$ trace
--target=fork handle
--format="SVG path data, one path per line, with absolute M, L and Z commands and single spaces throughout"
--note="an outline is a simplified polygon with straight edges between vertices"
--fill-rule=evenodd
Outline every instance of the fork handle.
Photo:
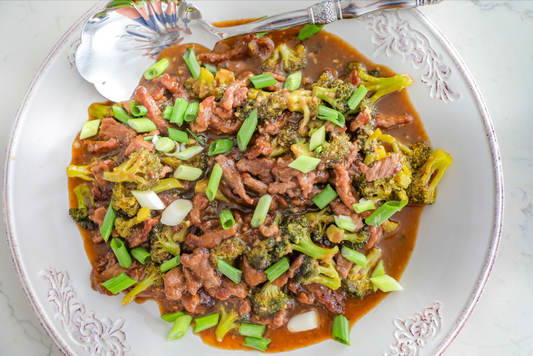
M 218 33 L 223 39 L 226 38 L 249 33 L 266 32 L 285 29 L 306 24 L 312 24 L 323 25 L 331 23 L 338 20 L 358 17 L 371 12 L 381 10 L 399 8 L 411 8 L 424 5 L 435 4 L 443 0 L 346 0 L 342 1 L 338 0 L 320 2 L 305 9 L 297 10 L 267 17 L 263 19 L 242 25 L 222 28 L 211 26 L 211 31 Z

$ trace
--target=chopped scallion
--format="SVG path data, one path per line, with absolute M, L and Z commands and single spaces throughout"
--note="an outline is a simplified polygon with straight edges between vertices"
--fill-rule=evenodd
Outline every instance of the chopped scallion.
M 257 228 L 264 223 L 266 217 L 270 208 L 271 203 L 273 198 L 269 195 L 263 195 L 259 200 L 259 201 L 255 209 L 251 222 L 251 226 L 255 228 Z
M 342 257 L 354 263 L 355 263 L 364 268 L 367 266 L 367 260 L 365 255 L 359 252 L 354 250 L 347 247 L 342 247 L 341 252 Z
M 223 173 L 223 171 L 221 167 L 218 163 L 216 163 L 213 168 L 211 174 L 207 187 L 206 192 L 207 198 L 208 196 L 209 201 L 213 201 L 214 200 L 217 193 L 219 184 Z
M 130 267 L 132 263 L 132 260 L 124 244 L 121 239 L 117 238 L 113 238 L 110 244 L 110 246 L 114 253 L 121 267 L 126 269 Z
M 299 32 L 297 36 L 300 41 L 302 41 L 315 34 L 321 30 L 323 29 L 324 25 L 319 25 L 309 24 L 305 26 L 299 31 Z
M 269 343 L 270 345 L 271 340 L 260 338 L 251 337 L 247 336 L 243 344 L 245 346 L 251 347 L 261 351 L 264 352 L 268 346 Z
M 284 89 L 290 90 L 292 91 L 296 90 L 300 87 L 302 79 L 302 73 L 300 70 L 289 75 L 284 83 Z
M 127 121 L 134 118 L 128 114 L 126 110 L 121 107 L 117 106 L 119 105 L 115 105 L 112 107 L 113 111 L 114 117 L 119 121 L 126 124 L 129 122 Z
M 167 106 L 166 106 L 164 111 L 163 112 L 163 118 L 167 120 L 170 120 L 173 110 L 173 106 L 169 106 L 171 105 Z
M 184 336 L 186 332 L 192 321 L 192 316 L 188 315 L 182 315 L 175 320 L 172 328 L 167 338 L 168 341 L 172 341 L 180 338 Z
M 278 261 L 267 269 L 266 268 L 265 272 L 269 281 L 272 282 L 279 277 L 290 268 L 290 265 L 287 259 L 288 258 L 283 257 Z M 253 335 L 248 335 L 251 336 Z
M 343 315 L 336 315 L 334 319 L 332 335 L 334 339 L 346 345 L 350 346 L 349 323 L 347 318 Z
M 199 109 L 199 103 L 197 102 L 191 102 L 193 103 L 189 103 L 184 116 L 184 120 L 188 122 L 191 122 L 196 120 L 198 111 Z
M 312 201 L 321 209 L 323 209 L 333 201 L 338 195 L 335 190 L 333 190 L 329 184 L 328 184 L 325 189 L 313 198 Z
M 371 275 L 371 278 L 382 276 L 386 274 L 386 272 L 384 266 L 383 261 L 379 261 L 378 265 L 374 268 L 374 270 Z M 373 291 L 376 292 L 378 288 L 377 286 L 373 284 Z
M 171 139 L 167 137 L 161 137 L 156 141 L 154 145 L 156 150 L 161 151 L 159 152 L 167 153 L 175 149 L 176 145 L 176 142 Z
M 404 289 L 401 286 L 395 279 L 390 276 L 385 274 L 380 276 L 375 277 L 371 277 L 370 280 L 372 283 L 382 291 L 385 292 L 400 291 Z
M 360 213 L 365 211 L 372 210 L 376 209 L 374 202 L 370 200 L 365 200 L 361 199 L 361 200 L 359 203 L 353 204 L 353 207 L 356 213 Z
M 162 263 L 160 267 L 160 271 L 163 273 L 164 273 L 180 265 L 180 256 L 178 255 Z
M 150 253 L 145 250 L 141 247 L 136 247 L 131 250 L 131 255 L 142 264 L 144 265 L 151 257 Z
M 188 160 L 190 159 L 204 150 L 204 148 L 200 146 L 192 146 L 181 152 L 174 154 L 175 157 L 181 160 Z
M 176 124 L 179 126 L 183 125 L 184 116 L 188 106 L 188 102 L 185 99 L 181 98 L 177 98 L 175 101 L 169 121 Z
M 182 312 L 177 312 L 173 313 L 169 313 L 162 315 L 161 314 L 161 319 L 168 322 L 173 322 L 183 315 L 186 315 Z
M 356 227 L 350 216 L 340 215 L 335 215 L 335 222 L 338 227 L 351 232 L 355 231 Z
M 187 130 L 197 141 L 201 146 L 205 146 L 205 142 L 199 137 L 193 133 L 190 129 L 187 129 Z
M 214 75 L 217 73 L 217 68 L 215 66 L 208 64 L 203 64 L 204 67 L 210 72 Z
M 319 113 L 318 117 L 319 119 L 329 121 L 340 127 L 344 127 L 345 123 L 345 119 L 344 115 L 340 112 L 333 109 L 327 107 L 323 105 L 319 105 Z
M 165 72 L 168 67 L 170 62 L 169 62 L 168 58 L 164 58 L 162 59 L 151 66 L 145 71 L 144 76 L 146 80 L 151 80 L 161 75 Z
M 403 208 L 407 203 L 406 201 L 387 201 L 375 211 L 371 215 L 365 219 L 365 223 L 372 226 L 375 225 L 380 225 L 383 223 L 395 213 Z
M 150 119 L 146 118 L 141 118 L 137 119 L 131 119 L 127 122 L 129 126 L 133 128 L 136 132 L 141 133 L 154 131 L 158 128 L 156 126 Z
M 257 90 L 265 87 L 272 86 L 277 84 L 277 82 L 273 76 L 269 73 L 263 73 L 263 74 L 255 76 L 249 77 L 249 79 Z
M 107 209 L 104 219 L 100 228 L 100 232 L 102 237 L 105 242 L 107 242 L 109 238 L 113 229 L 115 218 L 116 220 L 116 213 L 112 206 L 112 204 L 111 203 Z
M 198 179 L 203 173 L 201 169 L 184 165 L 180 165 L 175 171 L 174 173 L 174 177 L 178 179 L 181 179 L 189 181 L 193 181 Z
M 183 57 L 184 60 L 194 79 L 198 79 L 199 77 L 201 68 L 197 60 L 193 47 L 189 47 L 185 53 Z
M 252 337 L 257 338 L 262 338 L 265 330 L 265 326 L 263 325 L 257 325 L 245 323 L 242 323 L 240 327 L 239 326 L 239 331 L 240 335 Z
M 242 271 L 239 270 L 231 265 L 227 263 L 223 260 L 222 259 L 218 259 L 217 267 L 218 271 L 219 271 L 235 283 L 237 284 L 241 282 Z
M 237 141 L 240 151 L 243 152 L 246 148 L 251 138 L 257 127 L 258 121 L 257 114 L 258 112 L 256 108 L 250 113 L 249 117 L 245 120 L 243 124 L 239 130 L 237 136 Z
M 189 143 L 189 139 L 186 132 L 185 132 L 175 129 L 169 127 L 168 130 L 169 138 L 172 140 L 179 142 L 188 144 Z
M 220 139 L 211 143 L 209 147 L 208 155 L 210 156 L 222 154 L 229 152 L 234 146 L 234 141 L 231 139 Z
M 355 110 L 356 108 L 364 98 L 368 92 L 368 90 L 362 85 L 361 84 L 350 98 L 347 103 L 351 110 Z
M 80 133 L 79 140 L 94 136 L 98 133 L 98 131 L 101 121 L 102 120 L 99 119 L 95 120 L 87 121 L 84 125 Z
M 147 141 L 153 141 L 154 136 L 148 136 L 144 137 L 144 140 Z
M 322 145 L 325 141 L 326 132 L 325 127 L 327 125 L 323 125 L 323 126 L 314 132 L 311 136 L 309 146 L 310 151 L 314 151 L 318 146 Z
M 205 316 L 195 319 L 195 324 L 193 332 L 197 333 L 215 326 L 218 324 L 219 316 L 218 312 L 217 314 L 213 314 Z
M 175 178 L 164 178 L 166 179 L 161 179 L 157 185 L 151 188 L 151 191 L 155 192 L 156 194 L 167 190 L 182 188 L 184 187 L 182 183 L 177 179 Z
M 304 173 L 308 173 L 317 168 L 318 164 L 322 161 L 321 160 L 317 158 L 311 157 L 305 155 L 301 155 L 292 162 L 289 165 L 290 168 L 293 168 L 299 171 Z
M 147 113 L 147 109 L 145 106 L 141 105 L 135 105 L 135 100 L 132 100 L 130 103 L 130 110 L 133 116 L 142 116 L 146 114 Z
M 235 220 L 230 210 L 226 209 L 227 210 L 223 210 L 219 215 L 223 229 L 227 230 L 228 229 L 235 225 Z
M 113 294 L 117 294 L 122 291 L 132 286 L 138 282 L 126 275 L 126 273 L 123 273 L 101 284 L 103 286 Z

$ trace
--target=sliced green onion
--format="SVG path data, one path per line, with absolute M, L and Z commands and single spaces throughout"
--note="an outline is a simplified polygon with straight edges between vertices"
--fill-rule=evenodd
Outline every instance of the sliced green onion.
M 135 105 L 135 100 L 131 100 L 133 101 L 130 101 L 130 110 L 133 116 L 142 116 L 146 114 L 147 113 L 147 109 L 145 106 L 141 105 Z
M 183 315 L 181 316 L 175 320 L 172 328 L 167 338 L 168 341 L 172 341 L 180 338 L 184 336 L 186 332 L 192 321 L 192 316 L 188 315 Z
M 381 206 L 368 217 L 365 219 L 365 223 L 372 226 L 375 225 L 380 225 L 383 223 L 395 213 L 403 208 L 407 203 L 406 201 L 388 201 Z
M 183 185 L 178 179 L 174 178 L 164 178 L 166 179 L 161 179 L 157 185 L 152 188 L 151 187 L 151 191 L 155 192 L 156 194 L 167 190 L 182 188 L 184 187 Z
M 265 351 L 268 345 L 271 341 L 266 339 L 260 338 L 262 339 L 247 336 L 244 341 L 243 345 L 249 347 L 254 348 L 263 352 Z
M 316 158 L 307 156 L 305 155 L 301 155 L 292 162 L 289 165 L 290 168 L 293 168 L 299 171 L 304 173 L 308 173 L 313 170 L 317 168 L 318 165 L 321 161 L 321 159 Z
M 184 116 L 188 106 L 188 103 L 185 99 L 181 98 L 177 98 L 175 101 L 173 109 L 169 121 L 178 125 L 179 126 L 183 125 Z
M 142 264 L 144 265 L 151 257 L 150 253 L 145 250 L 141 247 L 136 247 L 131 250 L 131 255 Z
M 188 160 L 203 151 L 204 148 L 200 146 L 192 146 L 181 152 L 174 154 L 175 157 L 181 160 Z
M 243 152 L 246 148 L 251 138 L 257 127 L 258 122 L 257 115 L 258 111 L 255 108 L 250 114 L 248 118 L 246 119 L 241 127 L 238 132 L 237 137 L 237 141 L 240 151 Z
M 219 214 L 219 215 L 223 229 L 227 230 L 228 229 L 235 225 L 235 220 L 230 210 L 226 209 Z
M 385 274 L 385 275 L 380 276 L 376 277 L 371 277 L 370 280 L 372 283 L 382 291 L 385 292 L 400 291 L 404 289 L 401 286 L 395 279 L 390 276 Z
M 84 125 L 80 133 L 80 135 L 79 140 L 94 136 L 98 133 L 98 131 L 101 121 L 102 120 L 99 119 L 95 120 L 87 121 Z
M 334 339 L 346 345 L 350 346 L 349 328 L 349 324 L 348 320 L 345 316 L 341 315 L 336 315 L 334 319 L 332 335 Z
M 177 312 L 173 313 L 169 313 L 162 315 L 161 314 L 161 319 L 168 322 L 173 322 L 183 315 L 186 315 L 182 312 Z
M 229 152 L 234 146 L 234 141 L 231 139 L 220 139 L 211 143 L 209 147 L 208 155 L 210 156 L 222 154 Z
M 184 165 L 180 165 L 175 171 L 174 173 L 174 177 L 178 179 L 181 179 L 189 181 L 193 181 L 198 179 L 203 173 L 201 169 Z
M 345 123 L 345 119 L 344 115 L 340 112 L 327 107 L 322 105 L 319 105 L 319 113 L 318 117 L 319 119 L 329 121 L 340 127 L 344 127 Z
M 126 269 L 130 267 L 132 263 L 132 260 L 123 242 L 118 238 L 113 238 L 110 244 L 110 246 L 114 253 L 121 267 Z
M 189 143 L 189 139 L 187 133 L 179 130 L 175 129 L 169 127 L 168 130 L 169 138 L 172 140 L 179 142 L 188 144 Z
M 272 197 L 269 195 L 263 195 L 260 199 L 255 209 L 251 222 L 251 226 L 255 228 L 257 228 L 264 223 L 265 219 L 267 215 L 272 201 Z
M 326 134 L 325 125 L 322 126 L 322 127 L 315 131 L 312 135 L 310 139 L 309 147 L 311 151 L 314 151 L 318 146 L 322 145 L 325 141 Z
M 360 213 L 365 211 L 377 209 L 373 201 L 369 200 L 365 200 L 361 199 L 361 201 L 359 203 L 353 204 L 353 207 L 356 213 Z
M 206 192 L 207 198 L 208 196 L 209 201 L 213 201 L 214 200 L 217 193 L 219 184 L 222 176 L 223 171 L 221 167 L 218 163 L 216 163 L 213 168 L 211 174 L 207 187 Z
M 144 140 L 147 141 L 153 141 L 154 136 L 148 136 L 144 137 Z
M 198 111 L 199 109 L 199 103 L 197 102 L 193 102 L 188 104 L 188 106 L 184 116 L 184 120 L 188 122 L 191 122 L 196 120 Z
M 210 72 L 214 75 L 217 73 L 217 68 L 215 66 L 208 64 L 203 64 L 204 67 Z
M 384 266 L 383 261 L 379 261 L 378 265 L 375 268 L 371 275 L 371 278 L 382 276 L 386 274 L 386 272 Z M 378 288 L 377 286 L 373 284 L 373 291 L 376 292 Z
M 102 237 L 105 242 L 107 242 L 112 231 L 114 226 L 114 222 L 116 218 L 116 213 L 112 206 L 112 204 L 110 204 L 106 212 L 104 219 L 100 228 L 100 232 Z
M 127 121 L 134 118 L 128 114 L 126 110 L 116 105 L 115 105 L 111 108 L 113 108 L 114 117 L 119 121 L 126 124 L 129 122 Z
M 173 110 L 173 106 L 169 106 L 171 105 L 167 106 L 166 106 L 164 111 L 163 112 L 163 118 L 167 120 L 170 120 Z
M 321 30 L 323 29 L 324 25 L 319 25 L 309 24 L 305 26 L 299 31 L 299 32 L 297 36 L 300 41 L 302 41 L 315 34 Z
M 368 92 L 368 90 L 362 85 L 361 84 L 350 98 L 347 103 L 351 110 L 357 109 L 356 108 L 364 98 Z
M 253 337 L 258 339 L 262 338 L 265 330 L 265 326 L 263 325 L 257 325 L 245 323 L 242 323 L 240 327 L 239 326 L 239 331 L 240 335 L 245 336 Z
M 122 291 L 132 286 L 138 282 L 126 275 L 126 273 L 123 273 L 101 284 L 103 286 L 113 294 L 117 294 Z
M 194 79 L 198 79 L 199 77 L 201 68 L 198 62 L 193 48 L 189 47 L 185 53 L 183 57 L 184 60 Z
M 194 138 L 195 139 L 196 139 L 201 146 L 205 146 L 205 142 L 199 137 L 193 133 L 190 129 L 187 129 L 187 130 Z
M 344 246 L 341 250 L 341 255 L 346 259 L 354 263 L 355 263 L 364 268 L 366 268 L 367 264 L 367 260 L 365 255 L 359 252 L 349 248 L 345 247 Z
M 312 201 L 321 209 L 323 209 L 333 201 L 338 195 L 335 190 L 333 190 L 329 184 L 328 184 L 325 189 L 313 198 Z
M 302 79 L 302 73 L 300 70 L 289 75 L 284 83 L 284 89 L 290 90 L 292 91 L 296 90 L 300 87 Z
M 235 283 L 238 284 L 241 280 L 242 273 L 243 272 L 238 269 L 227 263 L 221 259 L 218 259 L 217 267 L 218 271 L 219 271 Z
M 161 137 L 156 141 L 154 145 L 156 150 L 160 151 L 161 152 L 167 153 L 175 149 L 176 145 L 176 142 L 169 138 L 165 137 Z
M 322 146 L 320 146 L 314 151 L 319 154 L 321 153 L 323 149 Z
M 338 227 L 351 232 L 355 231 L 356 227 L 350 216 L 340 215 L 335 215 L 335 222 Z
M 127 121 L 128 125 L 134 129 L 137 133 L 149 132 L 153 131 L 157 129 L 156 125 L 149 119 L 147 118 L 141 118 L 137 119 L 131 119 Z
M 266 268 L 265 272 L 269 281 L 272 282 L 279 277 L 290 268 L 290 265 L 287 259 L 287 258 L 284 257 L 278 261 L 267 269 Z M 252 336 L 254 335 L 250 335 L 248 336 Z
M 165 72 L 168 67 L 170 62 L 169 62 L 168 58 L 164 58 L 162 59 L 151 66 L 145 71 L 144 76 L 146 80 L 151 80 L 161 75 Z
M 193 205 L 191 201 L 184 199 L 178 199 L 171 203 L 162 213 L 160 221 L 163 225 L 176 226 L 182 222 L 192 209 Z
M 166 261 L 161 264 L 160 269 L 161 272 L 164 273 L 180 265 L 180 256 L 178 255 L 169 260 Z
M 218 324 L 219 316 L 218 312 L 217 313 L 195 319 L 195 324 L 193 332 L 197 333 L 215 326 Z
M 272 86 L 277 84 L 277 82 L 273 76 L 269 73 L 263 73 L 263 74 L 251 77 L 249 77 L 249 79 L 257 90 L 265 87 Z

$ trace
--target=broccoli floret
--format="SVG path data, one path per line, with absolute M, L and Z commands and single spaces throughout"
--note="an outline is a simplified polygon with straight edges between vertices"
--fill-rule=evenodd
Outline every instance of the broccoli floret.
M 436 194 L 436 188 L 446 169 L 453 161 L 451 156 L 442 149 L 438 149 L 431 154 L 424 165 L 417 170 L 413 176 L 412 182 L 407 190 L 407 194 L 411 203 L 424 204 L 432 204 L 435 202 Z
M 377 179 L 370 182 L 366 181 L 363 174 L 354 176 L 356 183 L 355 185 L 361 197 L 367 200 L 371 200 L 377 203 L 381 201 L 389 201 L 393 200 L 408 201 L 407 193 L 394 177 Z
M 398 143 L 399 149 L 403 152 L 407 159 L 413 170 L 417 170 L 425 164 L 430 156 L 432 152 L 431 148 L 428 143 L 424 142 L 416 142 L 408 146 Z
M 80 184 L 73 190 L 77 198 L 78 207 L 69 209 L 69 214 L 76 223 L 80 224 L 83 229 L 88 230 L 93 230 L 98 228 L 98 224 L 89 219 L 88 212 L 87 202 L 89 202 L 91 208 L 94 206 L 94 202 L 92 194 L 89 190 L 85 184 Z
M 242 323 L 247 322 L 249 318 L 248 314 L 241 316 L 231 307 L 222 305 L 220 309 L 220 319 L 215 332 L 216 337 L 218 342 L 222 342 L 226 334 L 230 331 L 239 328 Z
M 279 259 L 293 252 L 292 247 L 289 240 L 286 236 L 277 236 L 272 255 L 275 259 Z
M 258 270 L 263 270 L 269 267 L 272 263 L 273 256 L 272 255 L 275 245 L 275 240 L 271 238 L 267 238 L 255 243 L 253 247 L 246 253 L 247 260 L 252 267 Z
M 354 264 L 347 275 L 346 279 L 342 279 L 342 289 L 348 293 L 351 297 L 358 298 L 362 298 L 366 295 L 373 292 L 373 287 L 370 278 L 370 272 L 376 265 L 381 255 L 381 251 L 375 248 L 373 248 L 366 257 L 367 261 L 367 267 L 363 268 L 357 264 Z
M 361 80 L 361 84 L 371 93 L 370 100 L 375 103 L 379 99 L 390 92 L 400 91 L 414 82 L 412 78 L 407 74 L 403 74 L 385 78 L 386 77 L 378 77 L 371 75 L 361 63 L 353 63 L 352 68 L 356 70 L 358 75 Z
M 319 157 L 326 163 L 326 167 L 329 168 L 333 167 L 336 164 L 340 163 L 350 154 L 352 147 L 352 143 L 349 135 L 345 134 L 331 134 L 330 139 L 322 144 L 322 151 Z
M 150 213 L 152 213 L 148 207 L 144 207 L 139 209 L 137 214 L 134 218 L 130 219 L 125 219 L 120 217 L 115 219 L 114 224 L 115 228 L 117 232 L 121 237 L 125 238 L 131 235 L 131 231 L 134 225 L 138 224 L 150 218 L 151 217 Z
M 121 210 L 125 212 L 128 216 L 132 217 L 136 215 L 140 207 L 140 206 L 136 198 L 132 195 L 130 190 L 125 187 L 127 186 L 123 183 L 116 183 L 114 185 L 111 199 L 113 206 L 114 210 Z
M 311 236 L 314 241 L 319 241 L 323 240 L 326 236 L 326 231 L 327 225 L 331 224 L 335 221 L 334 214 L 333 216 L 327 207 L 321 211 L 317 212 L 309 213 L 305 214 L 305 217 L 310 221 L 309 227 L 309 231 Z
M 174 240 L 175 234 L 173 236 L 171 227 L 164 226 L 160 223 L 153 227 L 149 234 L 149 239 L 151 246 L 151 260 L 156 263 L 161 263 L 168 259 L 170 255 L 175 256 L 180 255 L 180 245 Z
M 90 105 L 88 112 L 89 112 L 89 116 L 95 119 L 103 119 L 107 117 L 112 116 L 107 114 L 109 109 L 111 108 L 110 106 L 102 103 L 94 103 Z
M 159 287 L 163 286 L 164 281 L 163 279 L 163 275 L 160 270 L 160 266 L 155 264 L 149 261 L 144 271 L 145 276 L 143 280 L 141 281 L 123 298 L 122 303 L 124 306 L 132 302 L 136 297 L 140 293 L 148 288 L 152 286 Z
M 306 255 L 294 279 L 299 283 L 303 285 L 311 283 L 316 283 L 321 284 L 333 290 L 338 289 L 341 285 L 341 280 L 335 268 L 331 262 L 324 265 L 320 265 L 318 260 L 310 257 Z
M 104 172 L 103 178 L 108 181 L 117 182 L 137 182 L 137 190 L 147 190 L 158 184 L 160 175 L 162 171 L 162 164 L 157 154 L 151 152 L 144 148 L 142 148 L 138 151 L 130 154 L 129 159 L 117 167 L 113 168 L 113 172 Z
M 257 109 L 257 115 L 259 122 L 263 123 L 277 119 L 287 107 L 287 100 L 282 96 L 281 92 L 275 92 L 271 93 L 263 91 L 257 91 L 252 95 L 250 95 L 246 102 L 236 110 L 235 116 L 244 119 L 248 118 L 251 112 L 255 109 Z
M 251 290 L 249 294 L 254 313 L 258 316 L 270 315 L 284 309 L 289 308 L 292 304 L 292 299 L 280 289 L 281 288 L 267 281 L 261 288 L 255 288 Z
M 325 249 L 314 244 L 310 236 L 311 221 L 304 215 L 288 215 L 284 220 L 280 228 L 282 236 L 286 236 L 289 240 L 292 249 L 303 253 L 311 257 L 327 261 L 332 259 L 331 258 L 339 251 L 337 246 L 331 249 Z
M 356 86 L 348 82 L 344 82 L 338 79 L 333 82 L 329 87 L 313 86 L 313 93 L 315 96 L 331 105 L 332 108 L 339 111 L 344 114 L 350 111 L 350 109 L 348 105 L 348 101 L 352 95 L 353 95 L 357 88 Z
M 317 117 L 320 101 L 310 90 L 299 89 L 289 94 L 287 98 L 288 104 L 288 108 L 290 111 L 303 113 L 304 117 L 300 122 L 299 129 L 299 133 L 303 136 L 307 133 L 308 129 L 307 125 L 312 117 Z
M 214 96 L 216 101 L 220 100 L 224 94 L 229 84 L 235 81 L 234 73 L 226 69 L 220 69 L 215 76 L 205 68 L 201 66 L 199 78 L 197 79 L 190 77 L 185 81 L 184 86 L 192 98 L 202 100 L 210 96 Z
M 225 240 L 215 247 L 210 250 L 210 259 L 213 265 L 217 266 L 218 259 L 222 259 L 227 263 L 233 265 L 233 263 L 237 257 L 247 252 L 247 245 L 244 241 L 237 237 L 233 237 Z
M 280 58 L 281 58 L 282 66 L 283 70 L 289 73 L 297 71 L 306 67 L 307 63 L 307 59 L 305 46 L 302 44 L 298 44 L 294 49 L 290 49 L 285 43 L 280 45 L 274 50 L 273 55 L 262 63 L 261 67 L 263 71 L 273 71 L 276 67 Z
M 270 144 L 274 151 L 270 155 L 270 157 L 275 157 L 290 151 L 291 146 L 295 144 L 304 142 L 305 140 L 299 133 L 297 127 L 292 125 L 285 125 L 277 135 L 273 137 Z
M 328 240 L 334 243 L 342 243 L 342 245 L 350 248 L 354 250 L 362 248 L 367 244 L 369 237 L 368 227 L 366 226 L 358 231 L 357 233 L 347 233 L 345 230 L 334 225 L 330 225 L 326 231 Z
M 338 79 L 331 73 L 333 72 L 329 70 L 325 70 L 320 76 L 318 80 L 314 83 L 313 82 L 312 87 L 321 87 L 328 88 Z
M 90 168 L 92 166 L 90 165 L 71 165 L 67 167 L 67 176 L 71 178 L 79 178 L 88 181 L 93 181 L 95 180 L 94 175 Z

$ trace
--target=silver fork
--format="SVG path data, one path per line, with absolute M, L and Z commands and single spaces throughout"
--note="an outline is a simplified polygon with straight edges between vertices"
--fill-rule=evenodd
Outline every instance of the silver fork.
M 95 85 L 96 89 L 107 99 L 117 102 L 126 100 L 130 98 L 142 74 L 154 61 L 162 50 L 172 45 L 194 43 L 213 49 L 217 42 L 227 38 L 250 33 L 274 31 L 307 24 L 325 25 L 341 19 L 355 18 L 377 10 L 407 8 L 438 3 L 443 0 L 364 0 L 324 1 L 303 9 L 271 16 L 251 23 L 230 27 L 215 27 L 202 18 L 202 14 L 199 8 L 183 0 L 179 4 L 172 0 L 166 1 L 148 0 L 144 1 L 130 2 L 127 6 L 113 7 L 113 1 L 102 11 L 92 16 L 83 27 L 80 44 L 76 52 L 75 58 L 77 69 L 82 77 Z

